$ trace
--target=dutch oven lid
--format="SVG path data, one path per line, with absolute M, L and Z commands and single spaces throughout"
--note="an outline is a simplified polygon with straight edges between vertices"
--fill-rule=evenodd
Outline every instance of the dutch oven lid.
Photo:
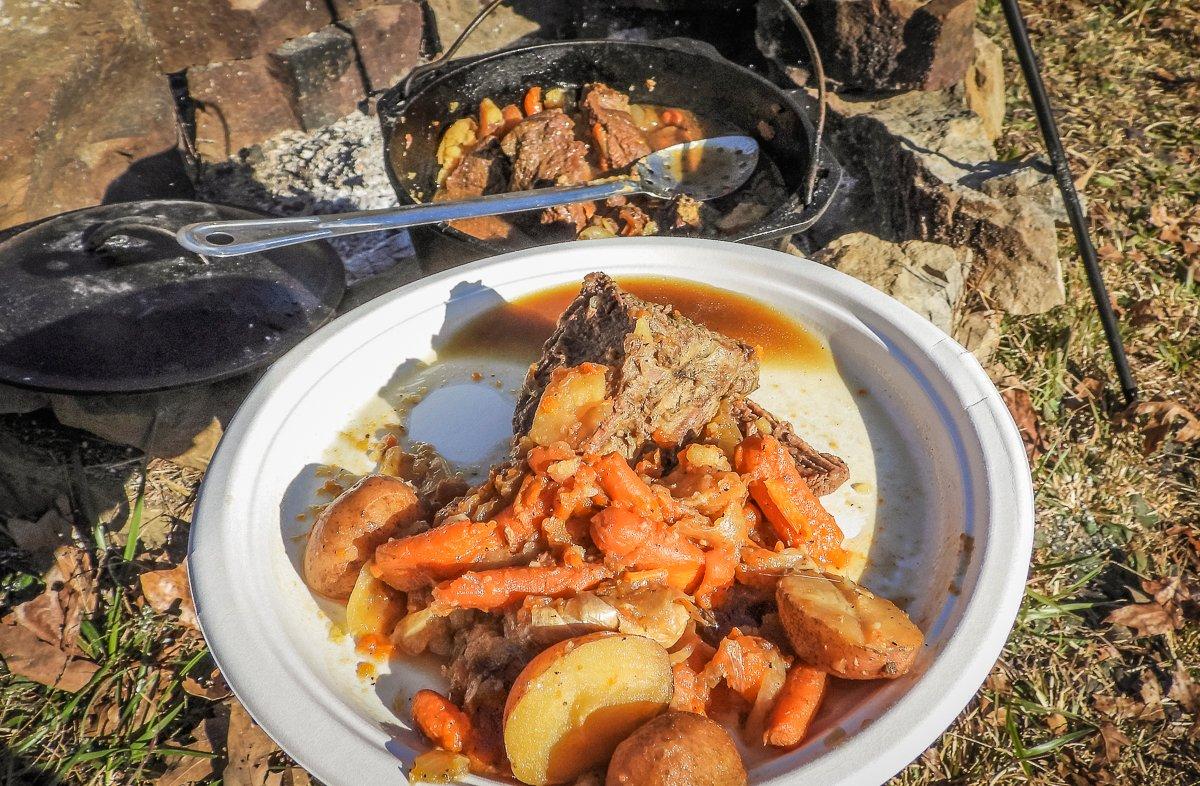
M 0 274 L 4 296 L 0 300 L 0 382 L 68 394 L 146 392 L 215 381 L 252 370 L 278 357 L 331 317 L 344 292 L 344 269 L 337 254 L 325 243 L 311 243 L 263 253 L 225 258 L 204 257 L 185 250 L 174 239 L 175 229 L 199 221 L 258 218 L 262 215 L 236 208 L 185 201 L 141 201 L 88 208 L 51 218 L 0 243 Z

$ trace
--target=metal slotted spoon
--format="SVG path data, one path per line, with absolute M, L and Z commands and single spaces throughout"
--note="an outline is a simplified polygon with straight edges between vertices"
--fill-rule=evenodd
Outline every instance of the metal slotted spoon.
M 681 143 L 656 151 L 636 161 L 627 174 L 575 186 L 563 186 L 485 196 L 468 200 L 424 204 L 332 215 L 193 223 L 180 228 L 175 236 L 184 248 L 201 254 L 220 257 L 259 252 L 295 244 L 342 236 L 478 217 L 544 209 L 579 202 L 600 200 L 619 195 L 643 194 L 666 200 L 682 194 L 704 202 L 733 192 L 748 180 L 758 162 L 758 143 L 749 136 L 732 135 Z

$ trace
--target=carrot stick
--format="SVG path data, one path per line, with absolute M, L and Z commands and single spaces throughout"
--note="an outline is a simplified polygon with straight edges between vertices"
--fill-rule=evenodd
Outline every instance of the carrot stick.
M 843 535 L 832 515 L 826 510 L 800 474 L 791 455 L 776 438 L 769 436 L 746 437 L 735 452 L 736 470 L 747 479 L 750 493 L 781 540 L 790 547 L 806 547 L 813 559 L 820 563 L 840 565 L 846 557 L 841 545 Z
M 577 567 L 550 566 L 546 567 L 512 567 L 466 573 L 454 580 L 440 584 L 433 589 L 434 602 L 445 609 L 468 608 L 488 611 L 513 605 L 530 595 L 553 597 L 567 597 L 589 589 L 611 575 L 603 565 L 585 563 Z
M 471 731 L 471 723 L 469 717 L 448 699 L 435 691 L 427 689 L 421 689 L 415 695 L 412 702 L 412 712 L 414 721 L 422 733 L 438 747 L 450 752 L 459 753 L 463 751 Z
M 543 111 L 543 106 L 541 98 L 542 92 L 541 87 L 535 85 L 528 90 L 523 99 L 523 106 L 526 116 L 534 115 Z
M 764 735 L 765 744 L 778 747 L 792 747 L 802 742 L 821 702 L 828 680 L 825 672 L 797 661 L 789 668 L 784 685 L 770 713 Z
M 450 523 L 417 534 L 387 542 L 376 549 L 372 571 L 375 576 L 396 589 L 404 591 L 412 591 L 429 585 L 440 579 L 451 577 L 467 570 L 471 564 L 482 559 L 491 551 L 505 546 L 495 522 L 477 522 L 465 520 Z
M 686 592 L 691 592 L 700 580 L 704 565 L 704 552 L 665 523 L 644 518 L 627 509 L 610 506 L 593 516 L 590 532 L 594 543 L 606 555 L 606 560 L 618 570 L 651 570 L 665 568 L 667 572 L 667 583 Z
M 644 518 L 661 519 L 661 512 L 658 500 L 648 484 L 639 477 L 620 454 L 614 452 L 604 456 L 595 463 L 600 487 L 615 505 L 630 509 Z

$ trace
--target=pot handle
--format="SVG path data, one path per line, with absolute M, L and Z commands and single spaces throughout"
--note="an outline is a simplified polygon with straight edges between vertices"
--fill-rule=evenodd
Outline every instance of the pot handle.
M 451 60 L 467 39 L 489 15 L 501 5 L 506 0 L 491 0 L 472 20 L 452 43 L 437 57 L 427 63 L 415 66 L 401 82 L 401 93 L 406 100 L 409 96 L 413 83 L 422 76 L 437 70 L 444 64 Z

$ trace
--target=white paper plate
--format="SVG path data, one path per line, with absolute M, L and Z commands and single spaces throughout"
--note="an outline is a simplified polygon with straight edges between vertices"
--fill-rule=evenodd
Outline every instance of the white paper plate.
M 690 279 L 748 295 L 799 321 L 827 342 L 834 362 L 828 369 L 796 373 L 764 366 L 762 399 L 824 450 L 833 444 L 849 459 L 853 479 L 829 501 L 839 518 L 878 522 L 865 584 L 903 604 L 926 633 L 927 643 L 913 672 L 897 681 L 862 683 L 832 693 L 803 748 L 750 763 L 754 784 L 879 784 L 910 762 L 950 724 L 979 687 L 1002 648 L 1019 606 L 1032 549 L 1033 495 L 1022 443 L 1002 401 L 973 356 L 915 313 L 859 281 L 812 262 L 761 248 L 705 240 L 650 238 L 568 243 L 500 256 L 433 276 L 378 298 L 324 327 L 277 362 L 249 396 L 230 425 L 207 473 L 196 510 L 190 549 L 191 584 L 204 634 L 231 687 L 259 723 L 296 760 L 329 786 L 406 783 L 404 773 L 424 744 L 389 708 L 393 700 L 439 680 L 435 666 L 394 661 L 375 685 L 356 676 L 352 645 L 329 640 L 331 606 L 321 607 L 301 582 L 295 561 L 307 523 L 295 517 L 315 501 L 314 465 L 363 462 L 360 449 L 347 449 L 346 430 L 376 418 L 400 379 L 433 358 L 440 339 L 492 305 L 600 270 L 618 277 L 654 275 Z M 425 413 L 434 435 L 451 449 L 469 453 L 473 438 L 495 441 L 506 400 L 494 386 L 491 399 L 474 392 L 454 406 Z

